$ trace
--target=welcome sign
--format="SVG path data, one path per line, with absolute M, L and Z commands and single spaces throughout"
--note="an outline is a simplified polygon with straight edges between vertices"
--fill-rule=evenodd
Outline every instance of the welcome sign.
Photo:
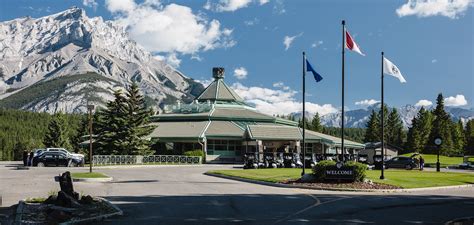
M 325 172 L 325 179 L 328 180 L 337 180 L 354 181 L 355 179 L 355 174 L 354 167 L 352 166 L 345 166 L 341 163 L 338 163 L 334 166 L 330 166 L 326 167 Z

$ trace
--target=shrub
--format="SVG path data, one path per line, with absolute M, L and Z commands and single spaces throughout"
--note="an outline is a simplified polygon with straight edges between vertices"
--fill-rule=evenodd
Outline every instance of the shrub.
M 187 151 L 183 153 L 183 155 L 188 156 L 200 156 L 202 158 L 201 162 L 204 163 L 205 161 L 205 157 L 204 153 L 201 149 L 197 149 L 195 150 Z
M 323 181 L 325 178 L 325 170 L 327 166 L 333 166 L 337 163 L 335 161 L 329 160 L 324 160 L 319 162 L 311 169 L 313 170 L 313 174 L 316 180 L 321 181 Z
M 355 181 L 359 181 L 362 182 L 366 176 L 367 165 L 358 162 L 350 161 L 351 162 L 346 162 L 345 166 L 352 166 L 354 167 L 354 171 Z

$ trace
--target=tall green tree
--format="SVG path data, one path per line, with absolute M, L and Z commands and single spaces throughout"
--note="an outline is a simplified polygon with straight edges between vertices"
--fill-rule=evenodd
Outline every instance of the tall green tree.
M 321 123 L 319 113 L 316 113 L 313 118 L 311 122 L 311 129 L 314 131 L 318 132 L 322 132 L 323 128 L 322 124 Z
M 403 123 L 398 112 L 396 108 L 392 108 L 388 116 L 387 123 L 387 143 L 400 147 L 403 145 L 404 141 L 406 135 L 403 129 Z
M 370 142 L 377 142 L 380 140 L 379 137 L 379 125 L 377 117 L 377 114 L 374 109 L 372 111 L 367 122 L 366 127 L 367 128 L 365 132 L 364 141 L 365 143 Z
M 431 112 L 427 110 L 423 107 L 421 107 L 417 114 L 412 121 L 412 125 L 409 129 L 407 140 L 407 150 L 411 152 L 412 151 L 422 153 L 420 152 L 424 152 L 425 148 L 428 143 L 430 134 L 432 129 L 432 125 L 433 117 Z M 432 150 L 432 147 L 428 147 L 427 150 Z
M 465 145 L 464 150 L 465 155 L 474 155 L 474 119 L 470 119 L 466 124 L 465 131 L 464 129 Z
M 459 122 L 451 122 L 452 129 L 453 143 L 453 149 L 454 147 L 452 154 L 457 155 L 463 155 L 465 142 L 464 131 L 463 125 L 461 120 L 457 121 Z
M 56 113 L 53 117 L 48 126 L 48 129 L 45 135 L 44 140 L 43 142 L 46 147 L 60 147 L 65 148 L 71 150 L 72 146 L 69 139 L 67 126 L 66 119 L 65 115 L 62 113 Z
M 127 118 L 128 124 L 126 131 L 126 139 L 128 154 L 133 154 L 148 155 L 154 152 L 150 150 L 150 142 L 143 138 L 152 132 L 155 127 L 150 125 L 149 124 L 149 119 L 153 112 L 151 109 L 148 109 L 145 103 L 144 96 L 140 94 L 139 88 L 137 83 L 133 82 L 132 85 L 127 88 L 126 111 Z
M 442 139 L 442 143 L 440 147 L 440 153 L 444 155 L 454 155 L 454 148 L 453 144 L 451 120 L 450 117 L 444 108 L 444 102 L 443 95 L 440 93 L 437 98 L 437 105 L 433 113 L 434 118 L 433 123 L 432 129 L 429 140 L 427 144 L 427 148 L 433 149 L 434 141 L 438 137 Z
M 97 139 L 96 143 L 97 147 L 96 152 L 98 154 L 126 154 L 128 151 L 128 146 L 125 140 L 127 133 L 125 130 L 128 128 L 127 123 L 128 116 L 127 111 L 127 102 L 121 90 L 116 90 L 114 93 L 114 100 L 108 102 L 105 109 L 98 109 L 96 113 L 97 117 L 95 123 L 96 128 L 98 132 L 97 135 Z

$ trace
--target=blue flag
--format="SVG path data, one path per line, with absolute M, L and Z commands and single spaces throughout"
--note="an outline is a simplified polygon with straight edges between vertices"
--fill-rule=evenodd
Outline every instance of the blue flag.
M 323 78 L 320 74 L 315 71 L 307 59 L 306 61 L 306 65 L 307 69 L 306 67 L 307 72 L 312 72 L 313 75 L 315 80 L 317 81 L 315 82 L 320 82 Z

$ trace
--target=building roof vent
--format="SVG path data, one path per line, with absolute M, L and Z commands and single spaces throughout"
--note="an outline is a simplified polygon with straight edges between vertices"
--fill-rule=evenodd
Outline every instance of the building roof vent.
M 222 67 L 215 67 L 212 69 L 213 73 L 213 78 L 217 80 L 218 79 L 223 79 L 225 76 L 225 69 Z

